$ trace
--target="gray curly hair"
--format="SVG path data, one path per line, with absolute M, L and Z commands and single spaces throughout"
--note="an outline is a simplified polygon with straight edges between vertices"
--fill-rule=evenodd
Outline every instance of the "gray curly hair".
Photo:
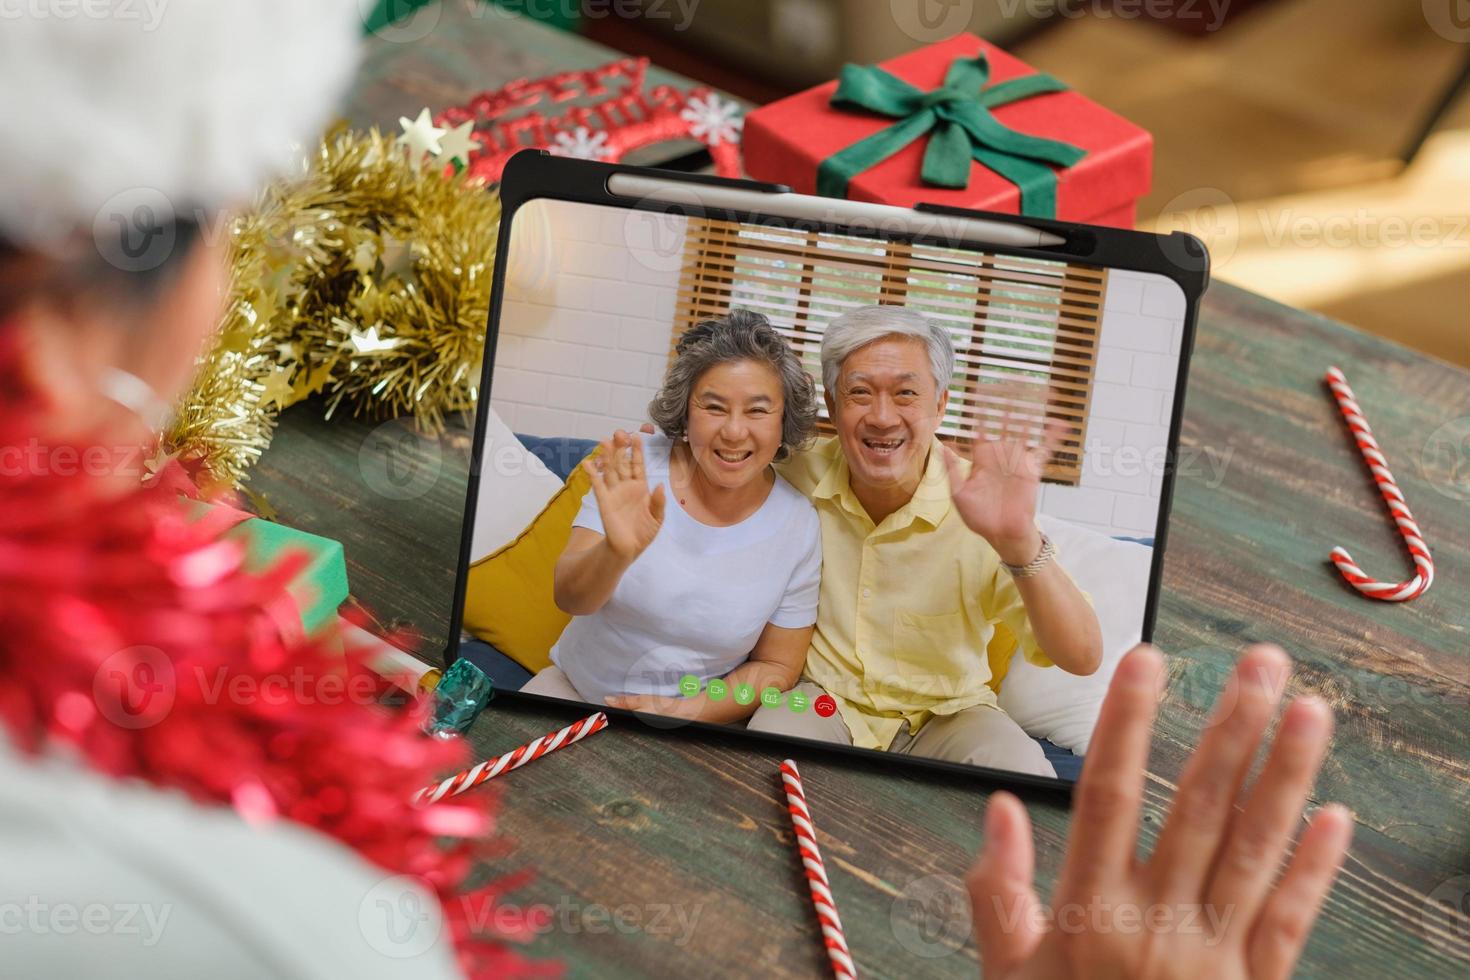
M 782 439 L 775 458 L 781 461 L 813 438 L 818 412 L 814 382 L 804 369 L 794 350 L 763 315 L 746 309 L 734 309 L 724 316 L 699 322 L 682 335 L 659 392 L 649 405 L 650 418 L 667 437 L 677 440 L 687 433 L 689 403 L 695 383 L 709 370 L 723 363 L 751 361 L 769 366 L 780 378 L 783 395 Z

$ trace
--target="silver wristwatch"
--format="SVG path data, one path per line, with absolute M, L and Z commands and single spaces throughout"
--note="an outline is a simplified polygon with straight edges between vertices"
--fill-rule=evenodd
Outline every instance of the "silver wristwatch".
M 1054 559 L 1056 552 L 1053 543 L 1044 532 L 1039 532 L 1042 542 L 1040 550 L 1036 557 L 1024 565 L 1013 565 L 1001 562 L 1013 578 L 1022 578 L 1034 576 L 1044 569 Z

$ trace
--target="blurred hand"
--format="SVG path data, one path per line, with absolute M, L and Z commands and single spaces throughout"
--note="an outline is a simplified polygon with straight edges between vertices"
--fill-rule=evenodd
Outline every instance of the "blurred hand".
M 1067 854 L 1048 915 L 1032 886 L 1034 851 L 1025 807 L 1011 794 L 996 792 L 987 807 L 984 847 L 968 878 L 976 935 L 986 979 L 1043 977 L 1212 978 L 1282 978 L 1290 976 L 1343 859 L 1352 833 L 1352 815 L 1338 804 L 1319 809 L 1305 829 L 1279 882 L 1275 877 L 1329 743 L 1333 720 L 1325 703 L 1314 697 L 1297 698 L 1285 711 L 1263 769 L 1236 810 L 1254 756 L 1285 685 L 1290 660 L 1276 647 L 1257 645 L 1246 649 L 1202 740 L 1181 777 L 1170 815 L 1147 862 L 1136 858 L 1137 827 L 1154 715 L 1164 676 L 1162 656 L 1150 646 L 1137 647 L 1121 662 L 1107 694 L 1075 796 Z
M 645 468 L 641 440 L 619 428 L 610 439 L 602 442 L 600 455 L 583 461 L 582 466 L 589 473 L 604 528 L 604 536 L 611 551 L 623 561 L 632 562 L 651 544 L 661 527 L 665 512 L 665 489 L 661 484 L 650 493 Z

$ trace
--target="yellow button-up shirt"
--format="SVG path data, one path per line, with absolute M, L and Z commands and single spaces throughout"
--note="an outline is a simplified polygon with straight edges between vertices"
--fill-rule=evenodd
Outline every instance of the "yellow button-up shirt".
M 812 499 L 822 524 L 823 568 L 816 624 L 803 675 L 832 694 L 856 747 L 887 749 L 905 721 L 915 733 L 933 716 L 952 714 L 979 704 L 996 704 L 988 651 L 1003 665 L 1019 641 L 1025 659 L 1042 667 L 1053 665 L 1037 645 L 1021 596 L 992 546 L 968 528 L 952 505 L 947 472 L 937 444 L 930 452 L 921 484 L 911 500 L 875 526 L 850 486 L 848 465 L 837 437 L 827 437 L 776 466 L 787 480 Z

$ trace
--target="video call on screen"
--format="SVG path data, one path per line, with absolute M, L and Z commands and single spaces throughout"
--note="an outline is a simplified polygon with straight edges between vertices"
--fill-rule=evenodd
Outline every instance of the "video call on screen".
M 748 709 L 733 725 L 841 741 L 846 718 L 852 744 L 898 752 L 1075 779 L 1113 666 L 1142 633 L 1186 317 L 1186 298 L 1178 286 L 1159 275 L 1030 257 L 538 198 L 520 207 L 513 220 L 491 379 L 464 612 L 464 656 L 493 665 L 501 686 L 603 705 L 607 692 L 655 695 L 673 704 L 690 697 L 739 699 Z M 740 309 L 760 314 L 784 339 L 816 385 L 818 419 L 814 445 L 841 452 L 823 396 L 821 342 L 827 326 L 849 311 L 876 306 L 913 310 L 948 333 L 955 352 L 954 371 L 934 438 L 967 456 L 971 438 L 1004 436 L 1038 446 L 1048 431 L 1061 441 L 1043 470 L 1035 523 L 1055 545 L 1058 563 L 1086 596 L 1103 633 L 1102 667 L 1093 675 L 1074 675 L 1024 656 L 1011 630 L 921 628 L 954 608 L 973 620 L 976 587 L 944 563 L 910 565 L 903 573 L 932 608 L 892 613 L 914 629 L 882 630 L 869 649 L 827 652 L 821 672 L 810 663 L 802 679 L 833 678 L 833 661 L 853 676 L 827 699 L 821 686 L 762 692 L 708 673 L 704 652 L 684 645 L 685 662 L 660 647 L 660 625 L 701 613 L 712 649 L 728 648 L 724 607 L 758 618 L 766 601 L 778 623 L 805 599 L 725 581 L 717 545 L 696 571 L 640 556 L 597 616 L 610 659 L 543 676 L 580 628 L 551 596 L 555 560 L 591 493 L 577 465 L 619 428 L 641 440 L 651 482 L 668 475 L 653 465 L 660 452 L 674 452 L 661 433 L 642 433 L 685 331 Z M 949 739 L 923 738 L 924 730 L 948 718 L 951 694 L 1006 717 L 1006 739 L 985 713 L 973 727 L 953 724 Z M 832 565 L 846 552 L 824 544 L 817 629 L 840 582 L 861 588 L 859 572 Z M 926 675 L 932 658 L 934 678 L 907 695 L 902 671 Z M 963 743 L 995 737 L 1005 752 L 969 752 Z M 869 663 L 898 676 L 879 679 L 861 676 Z M 805 507 L 812 490 L 791 479 Z M 884 561 L 881 543 L 865 554 Z

